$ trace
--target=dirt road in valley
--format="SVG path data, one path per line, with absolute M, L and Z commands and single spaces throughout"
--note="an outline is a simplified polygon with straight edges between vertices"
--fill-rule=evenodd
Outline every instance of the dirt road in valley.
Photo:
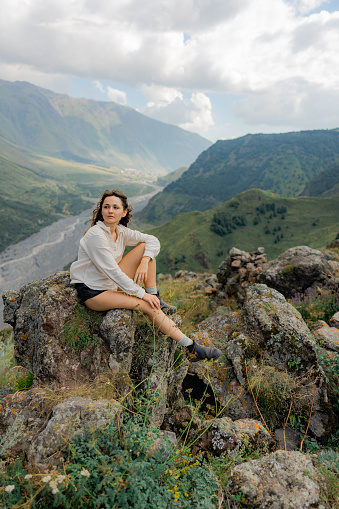
M 0 294 L 7 290 L 18 289 L 26 283 L 54 274 L 76 259 L 77 255 L 79 240 L 87 229 L 92 215 L 93 207 L 76 216 L 64 218 L 42 229 L 28 238 L 8 248 L 0 254 Z M 142 210 L 152 196 L 162 189 L 157 187 L 154 192 L 142 196 L 132 197 L 130 201 L 135 212 Z M 0 328 L 6 327 L 3 321 L 3 303 L 1 298 L 0 305 Z

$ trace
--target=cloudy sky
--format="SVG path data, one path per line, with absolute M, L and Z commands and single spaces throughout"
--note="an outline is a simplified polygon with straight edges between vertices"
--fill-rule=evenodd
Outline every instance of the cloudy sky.
M 36 85 L 73 96 L 105 101 L 114 101 L 131 107 L 149 116 L 198 133 L 212 141 L 237 137 L 249 133 L 335 128 L 339 125 L 339 0 L 1 0 L 0 33 L 0 79 L 28 81 Z

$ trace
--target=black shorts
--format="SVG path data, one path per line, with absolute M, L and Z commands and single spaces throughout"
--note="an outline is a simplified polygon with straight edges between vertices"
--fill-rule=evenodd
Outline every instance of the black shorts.
M 88 299 L 92 298 L 102 293 L 107 290 L 95 290 L 90 288 L 86 285 L 83 283 L 76 283 L 74 285 L 77 291 L 79 299 L 80 299 L 81 303 L 83 303 Z

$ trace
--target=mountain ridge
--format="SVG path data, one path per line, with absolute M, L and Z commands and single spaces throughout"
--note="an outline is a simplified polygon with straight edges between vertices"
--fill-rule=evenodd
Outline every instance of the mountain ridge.
M 146 222 L 154 225 L 163 223 L 177 214 L 194 210 L 208 210 L 230 199 L 239 193 L 252 188 L 259 188 L 269 190 L 282 196 L 297 196 L 301 194 L 310 179 L 329 167 L 339 164 L 339 129 L 327 130 L 304 131 L 278 134 L 252 134 L 231 140 L 219 140 L 200 154 L 196 160 L 180 178 L 166 186 L 162 192 L 154 196 L 141 214 L 141 218 Z
M 73 98 L 65 94 L 59 94 L 25 82 L 11 82 L 0 80 L 0 136 L 17 145 L 51 156 L 89 164 L 103 164 L 125 168 L 130 167 L 159 174 L 174 170 L 181 166 L 188 166 L 211 142 L 197 134 L 191 133 L 178 127 L 149 118 L 129 107 L 110 102 Z

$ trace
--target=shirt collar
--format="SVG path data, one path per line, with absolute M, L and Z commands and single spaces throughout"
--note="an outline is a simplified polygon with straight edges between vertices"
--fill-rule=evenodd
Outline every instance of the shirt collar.
M 96 225 L 97 225 L 109 233 L 111 233 L 110 228 L 110 227 L 105 225 L 104 222 L 100 221 L 97 221 Z M 117 227 L 117 232 L 120 228 L 120 224 L 118 224 Z

